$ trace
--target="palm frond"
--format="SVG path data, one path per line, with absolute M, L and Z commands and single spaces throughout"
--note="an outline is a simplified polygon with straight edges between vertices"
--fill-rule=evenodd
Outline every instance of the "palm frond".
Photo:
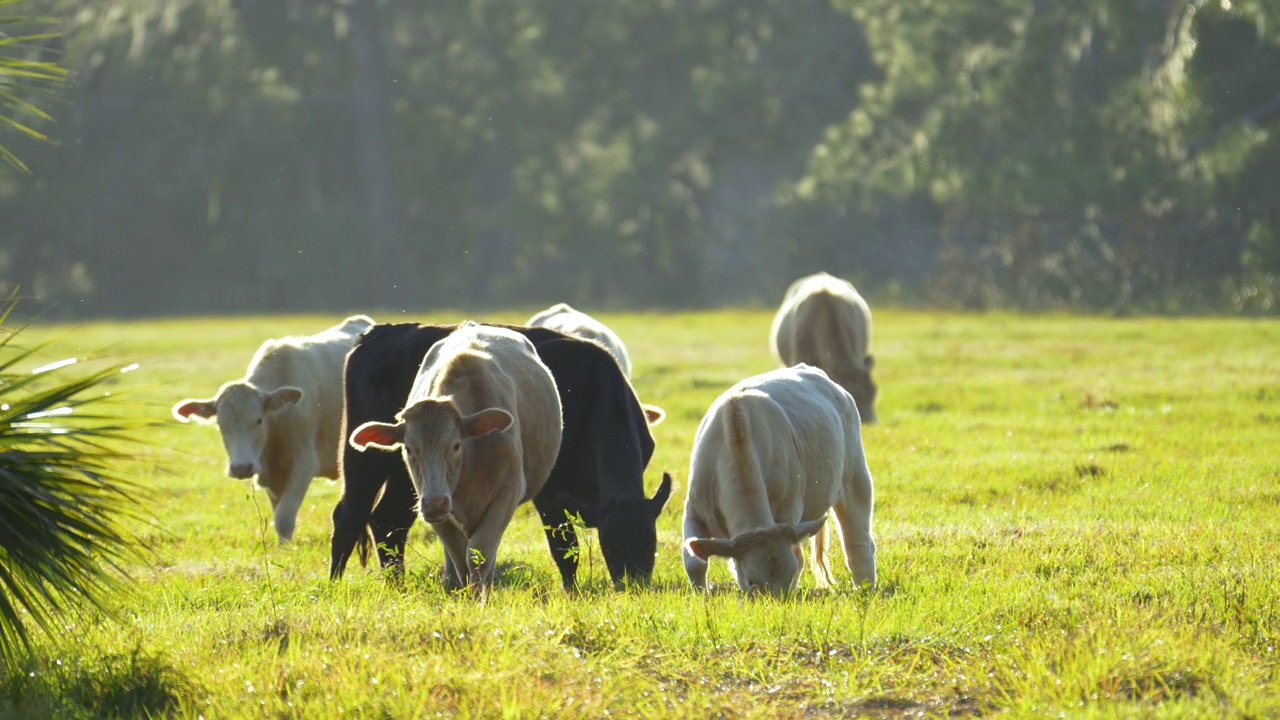
M 60 37 L 57 31 L 24 31 L 20 29 L 14 35 L 0 31 L 0 125 L 37 141 L 50 142 L 49 136 L 35 127 L 31 119 L 46 123 L 53 122 L 53 117 L 26 99 L 36 96 L 48 97 L 49 89 L 63 86 L 69 80 L 70 72 L 56 62 L 34 58 L 37 54 L 50 52 L 39 43 Z M 19 24 L 21 28 L 60 23 L 58 17 L 7 15 L 0 18 L 0 25 Z M 8 163 L 23 173 L 30 173 L 30 168 L 0 141 L 0 160 Z M 0 9 L 19 4 L 23 0 L 0 0 Z
M 142 549 L 120 522 L 141 517 L 137 486 L 122 476 L 121 468 L 142 429 L 151 424 L 116 415 L 116 397 L 103 392 L 103 385 L 116 379 L 123 368 L 119 364 L 86 371 L 77 363 L 56 363 L 41 372 L 20 372 L 14 368 L 31 365 L 42 346 L 23 348 L 14 341 L 20 332 L 0 337 L 0 666 L 12 670 L 31 646 L 33 631 L 59 635 L 68 620 L 88 611 L 110 612 L 107 601 L 127 586 L 126 565 L 142 558 Z M 8 319 L 12 298 L 0 322 Z

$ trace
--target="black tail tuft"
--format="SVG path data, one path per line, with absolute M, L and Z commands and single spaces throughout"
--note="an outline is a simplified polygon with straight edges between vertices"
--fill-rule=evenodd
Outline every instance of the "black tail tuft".
M 362 567 L 367 567 L 370 555 L 372 544 L 371 531 L 367 526 L 358 536 L 356 546 L 356 550 Z

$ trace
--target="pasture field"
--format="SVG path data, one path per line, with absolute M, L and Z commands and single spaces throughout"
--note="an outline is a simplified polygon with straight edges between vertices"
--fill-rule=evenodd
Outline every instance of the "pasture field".
M 121 381 L 143 387 L 131 396 L 159 426 L 129 468 L 156 523 L 136 528 L 154 561 L 132 569 L 138 590 L 120 601 L 120 623 L 69 617 L 62 638 L 42 641 L 27 673 L 0 684 L 0 717 L 642 717 L 822 718 L 827 717 L 1278 717 L 1280 701 L 1280 323 L 1248 320 L 941 314 L 876 308 L 874 345 L 881 422 L 863 431 L 877 493 L 875 520 L 881 588 L 855 592 L 836 549 L 837 590 L 817 592 L 807 571 L 798 594 L 786 600 L 741 598 L 723 561 L 713 563 L 710 595 L 691 592 L 679 559 L 681 507 L 694 428 L 711 401 L 736 380 L 775 367 L 766 347 L 771 311 L 598 315 L 628 343 L 641 398 L 668 410 L 646 481 L 651 494 L 664 468 L 674 471 L 678 486 L 660 521 L 656 583 L 647 591 L 613 592 L 593 539 L 584 553 L 583 586 L 574 597 L 562 592 L 533 508 L 522 506 L 501 544 L 499 584 L 485 601 L 444 593 L 437 579 L 442 551 L 419 525 L 412 534 L 403 589 L 356 565 L 339 584 L 327 580 L 330 515 L 341 485 L 317 479 L 301 511 L 295 543 L 277 548 L 265 494 L 221 475 L 225 458 L 215 430 L 168 421 L 168 407 L 179 398 L 211 396 L 223 381 L 241 376 L 254 348 L 266 337 L 316 332 L 339 316 L 278 316 L 33 327 L 29 340 L 60 337 L 47 359 L 102 350 L 143 367 Z M 518 323 L 530 312 L 485 314 L 484 319 Z M 457 321 L 458 313 L 434 313 L 413 320 Z

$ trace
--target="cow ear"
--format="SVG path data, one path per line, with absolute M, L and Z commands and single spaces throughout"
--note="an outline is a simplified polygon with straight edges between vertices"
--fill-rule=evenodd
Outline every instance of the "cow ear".
M 291 406 L 296 404 L 302 400 L 304 393 L 301 389 L 290 386 L 285 386 L 266 394 L 264 405 L 265 411 L 269 414 L 279 412 Z
M 666 415 L 665 411 L 661 407 L 646 404 L 641 406 L 646 417 L 646 421 L 649 427 L 658 425 L 665 419 Z
M 464 437 L 469 438 L 479 437 L 495 431 L 503 431 L 510 427 L 514 421 L 513 416 L 505 410 L 498 408 L 489 408 L 462 418 Z
M 361 425 L 351 434 L 349 442 L 352 447 L 362 452 L 371 447 L 376 449 L 391 451 L 399 449 L 402 445 L 404 437 L 404 423 L 393 424 L 376 422 L 368 422 Z
M 685 549 L 692 554 L 705 561 L 714 556 L 734 557 L 734 550 L 731 541 L 719 538 L 691 538 L 685 542 Z
M 556 497 L 557 503 L 570 515 L 578 515 L 587 527 L 598 527 L 601 506 L 597 503 L 590 503 L 565 492 L 559 492 Z
M 178 421 L 189 422 L 194 418 L 198 421 L 207 421 L 216 415 L 217 406 L 215 400 L 185 399 L 174 405 L 171 412 Z
M 660 514 L 670 496 L 673 486 L 672 475 L 668 472 L 664 472 L 662 481 L 658 489 L 653 497 L 647 501 L 651 515 L 656 519 Z
M 865 368 L 868 372 L 872 370 L 874 365 L 874 356 L 871 354 L 867 354 L 865 358 Z
M 816 534 L 824 527 L 828 517 L 825 515 L 815 520 L 799 523 L 794 526 L 795 538 L 792 542 L 798 542 Z

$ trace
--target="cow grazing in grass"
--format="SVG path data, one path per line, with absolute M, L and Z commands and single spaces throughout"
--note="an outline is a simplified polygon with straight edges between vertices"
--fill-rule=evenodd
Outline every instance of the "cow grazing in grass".
M 450 588 L 488 586 L 492 581 L 498 545 L 519 504 L 533 498 L 543 487 L 559 453 L 562 433 L 561 406 L 554 379 L 527 338 L 509 329 L 466 323 L 431 347 L 422 362 L 402 410 L 394 423 L 368 421 L 351 432 L 350 443 L 355 449 L 400 450 L 418 499 L 417 512 L 432 525 L 445 548 L 445 585 Z
M 827 560 L 826 515 L 833 510 L 839 525 L 847 564 L 857 585 L 876 584 L 875 546 L 871 530 L 873 499 L 872 480 L 861 442 L 859 417 L 852 397 L 819 369 L 801 365 L 755 376 L 733 386 L 712 404 L 695 435 L 683 522 L 685 571 L 695 587 L 705 588 L 708 558 L 721 555 L 731 560 L 738 585 L 744 591 L 786 592 L 796 587 L 803 562 L 800 541 L 813 536 L 814 575 L 821 587 L 833 583 Z
M 565 303 L 559 303 L 536 314 L 528 320 L 527 325 L 531 327 L 546 327 L 568 335 L 596 342 L 609 350 L 627 377 L 631 377 L 631 363 L 624 344 L 618 335 L 605 325 L 589 315 L 573 308 Z
M 654 498 L 645 498 L 643 474 L 655 447 L 642 407 L 613 357 L 601 346 L 544 328 L 512 328 L 529 338 L 553 375 L 561 401 L 564 426 L 560 453 L 544 488 L 533 500 L 546 528 L 549 545 L 566 589 L 576 582 L 578 542 L 572 526 L 564 526 L 565 510 L 580 513 L 586 523 L 597 526 L 605 562 L 615 582 L 647 580 L 652 572 L 656 543 L 655 521 L 671 491 L 671 479 L 665 476 Z M 401 458 L 384 453 L 360 453 L 348 448 L 343 454 L 343 495 L 333 512 L 331 577 L 340 578 L 352 553 L 358 550 L 363 563 L 371 543 L 377 550 L 381 564 L 396 573 L 403 572 L 403 553 L 414 516 L 411 508 L 413 489 Z M 429 348 L 453 331 L 455 326 L 396 324 L 377 326 L 367 333 L 348 357 L 345 373 L 346 427 L 394 418 L 413 382 L 416 369 Z
M 875 404 L 877 388 L 871 377 L 874 359 L 869 350 L 871 339 L 871 313 L 865 301 L 850 283 L 825 273 L 817 273 L 797 280 L 790 285 L 774 319 L 771 332 L 771 344 L 774 355 L 785 367 L 805 363 L 823 369 L 831 379 L 851 393 L 855 400 L 862 422 L 871 423 L 876 421 Z
M 254 356 L 243 379 L 224 384 L 213 399 L 185 399 L 172 407 L 173 416 L 182 422 L 216 420 L 228 458 L 226 475 L 243 480 L 257 475 L 257 484 L 267 490 L 274 513 L 274 526 L 281 542 L 291 540 L 301 503 L 314 476 L 337 479 L 343 401 L 342 376 L 344 358 L 362 332 L 375 325 L 372 319 L 360 314 L 316 335 L 267 340 Z

